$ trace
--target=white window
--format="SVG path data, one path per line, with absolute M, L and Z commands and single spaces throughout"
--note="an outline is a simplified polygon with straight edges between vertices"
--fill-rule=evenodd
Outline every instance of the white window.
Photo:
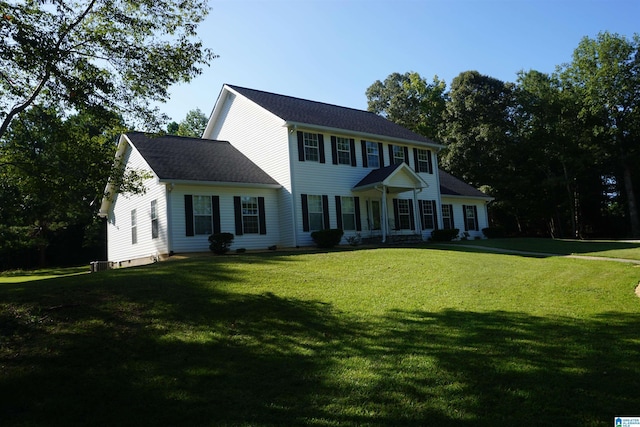
M 444 229 L 454 229 L 453 212 L 452 205 L 448 204 L 443 204 L 442 207 L 442 220 Z
M 212 204 L 210 196 L 197 196 L 193 195 L 194 232 L 197 235 L 208 235 L 212 234 Z
M 318 134 L 305 132 L 303 133 L 304 151 L 304 157 L 306 161 L 319 161 L 319 141 Z
M 405 155 L 404 148 L 399 146 L 393 145 L 392 147 L 392 151 L 393 155 L 392 164 L 397 164 L 405 162 Z
M 151 200 L 151 217 L 152 239 L 154 239 L 158 238 L 159 234 L 159 226 L 157 208 L 157 200 L 153 200 L 152 202 Z
M 398 216 L 397 221 L 396 228 L 401 229 L 411 229 L 411 211 L 408 199 L 398 199 L 397 203 L 398 209 Z
M 341 206 L 342 228 L 344 230 L 356 230 L 356 218 L 355 201 L 353 197 L 341 197 Z
M 478 226 L 477 227 L 476 209 L 478 209 L 474 206 L 464 205 L 465 219 L 465 230 L 477 230 Z
M 336 137 L 336 145 L 338 161 L 338 164 L 351 165 L 351 153 L 350 140 L 346 138 L 340 137 Z
M 131 232 L 132 244 L 137 244 L 137 214 L 136 209 L 135 209 L 131 211 Z
M 423 149 L 417 149 L 417 163 L 416 168 L 417 172 L 430 173 L 431 168 L 430 167 L 430 151 Z
M 422 216 L 422 225 L 424 229 L 435 229 L 434 209 L 434 205 L 433 201 L 429 200 L 420 200 Z
M 258 197 L 242 197 L 242 213 L 243 233 L 248 234 L 252 233 L 257 234 L 259 233 L 259 212 Z
M 324 214 L 322 196 L 316 195 L 307 195 L 308 211 L 309 227 L 311 231 L 321 230 L 324 229 L 324 220 L 323 222 Z
M 380 156 L 378 143 L 367 141 L 366 143 L 366 147 L 367 163 L 368 167 L 377 168 L 381 167 L 380 160 Z

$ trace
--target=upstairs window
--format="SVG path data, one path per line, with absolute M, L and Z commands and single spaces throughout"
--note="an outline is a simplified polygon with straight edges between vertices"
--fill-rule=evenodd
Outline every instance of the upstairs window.
M 367 141 L 366 144 L 366 153 L 367 163 L 368 167 L 377 168 L 381 167 L 379 147 L 378 143 Z
M 397 164 L 402 163 L 407 161 L 405 154 L 405 147 L 403 147 L 395 145 L 389 145 L 389 152 L 392 164 Z
M 351 147 L 350 140 L 346 138 L 340 137 L 336 137 L 336 144 L 337 158 L 338 164 L 351 165 Z
M 299 157 L 299 161 L 305 161 L 325 163 L 323 135 L 316 133 L 298 131 L 297 133 Z
M 414 149 L 414 159 L 416 166 L 416 172 L 428 173 L 432 174 L 433 172 L 432 159 L 432 155 L 430 150 L 422 149 Z

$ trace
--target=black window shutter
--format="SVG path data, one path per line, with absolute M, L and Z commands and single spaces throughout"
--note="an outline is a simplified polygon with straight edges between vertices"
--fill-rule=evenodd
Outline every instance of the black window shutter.
M 400 226 L 399 221 L 399 212 L 398 199 L 393 198 L 394 221 L 395 224 L 393 229 L 398 230 Z
M 355 150 L 355 141 L 354 139 L 350 139 L 350 152 L 351 166 L 355 167 L 357 166 Z
M 463 214 L 463 219 L 464 223 L 465 231 L 468 231 L 468 223 L 466 215 L 466 205 L 464 205 L 462 206 Z
M 420 172 L 419 167 L 418 150 L 417 148 L 413 148 L 413 157 L 414 161 L 415 169 L 416 172 Z
M 383 145 L 382 143 L 378 143 L 378 148 L 380 164 L 379 165 L 380 168 L 384 167 L 384 160 Z
M 415 230 L 415 218 L 414 211 L 413 200 L 412 199 L 408 199 L 409 208 L 410 222 L 410 228 L 411 230 Z
M 474 215 L 475 229 L 479 231 L 479 227 L 478 216 L 477 207 L 475 204 L 473 207 L 474 211 Z
M 452 229 L 455 228 L 454 216 L 453 205 L 451 204 L 449 204 L 449 210 L 451 218 L 450 217 L 451 227 Z
M 433 214 L 434 229 L 438 229 L 438 220 L 437 209 L 436 211 L 437 204 L 435 200 L 433 200 L 431 201 Z
M 343 226 L 342 219 L 341 197 L 341 196 L 335 196 L 336 207 L 337 223 L 337 228 L 341 230 Z
M 324 139 L 322 134 L 318 134 L 318 140 L 319 158 L 319 162 L 321 163 L 325 163 L 326 159 L 325 158 L 324 143 Z
M 185 208 L 185 212 L 186 232 L 186 236 L 194 236 L 194 227 L 193 204 L 193 199 L 192 195 L 184 195 Z
M 408 147 L 404 147 L 403 149 L 404 153 L 404 161 L 408 166 L 409 164 L 409 152 Z
M 432 154 L 431 150 L 429 150 L 427 151 L 428 161 L 428 173 L 433 174 L 433 167 L 432 158 Z
M 361 140 L 362 155 L 363 163 L 363 167 L 367 168 L 368 166 L 368 160 L 367 153 L 366 142 L 365 140 Z
M 425 201 L 422 200 L 418 200 L 419 213 L 420 221 L 421 226 L 422 230 L 426 229 L 426 225 L 424 217 L 424 205 Z
M 336 165 L 338 164 L 337 142 L 337 137 L 332 135 L 331 138 L 331 145 L 332 159 L 332 163 Z
M 303 132 L 298 130 L 297 135 L 298 143 L 298 147 L 299 161 L 305 161 L 304 143 Z
M 238 235 L 243 235 L 242 213 L 241 198 L 238 196 L 234 196 L 234 203 L 235 225 L 235 234 Z
M 388 146 L 388 150 L 390 162 L 390 165 L 395 163 L 395 161 L 393 153 L 393 145 L 389 144 Z
M 324 227 L 325 229 L 329 229 L 330 227 L 329 209 L 328 206 L 328 198 L 327 194 L 322 196 L 323 209 Z
M 267 234 L 266 225 L 265 203 L 265 198 L 263 197 L 258 197 L 258 201 L 259 221 L 259 232 L 262 236 L 263 235 Z
M 308 214 L 308 205 L 307 194 L 301 194 L 302 209 L 303 231 L 310 231 L 309 219 Z
M 360 207 L 360 201 L 359 197 L 354 197 L 355 213 L 356 227 L 356 231 L 360 231 L 362 230 L 361 219 L 360 214 L 361 216 Z
M 212 204 L 213 226 L 213 233 L 218 235 L 221 231 L 220 207 L 219 196 L 212 196 Z

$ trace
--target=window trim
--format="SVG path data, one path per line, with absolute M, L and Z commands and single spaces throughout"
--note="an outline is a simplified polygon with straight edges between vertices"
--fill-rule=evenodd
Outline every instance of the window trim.
M 324 138 L 322 133 L 311 132 L 303 131 L 297 131 L 299 161 L 303 162 L 306 161 L 312 162 L 325 163 L 324 144 Z M 315 150 L 317 153 L 317 159 L 312 159 L 306 154 L 308 153 L 307 149 L 311 150 Z M 307 143 L 312 140 L 306 136 L 315 136 L 317 146 L 311 145 Z
M 475 205 L 463 205 L 463 216 L 465 228 L 465 231 L 479 231 L 478 217 L 477 206 Z M 471 216 L 467 215 L 471 212 Z M 469 221 L 473 221 L 470 225 Z
M 359 197 L 355 196 L 335 196 L 336 208 L 337 228 L 342 229 L 345 231 L 362 231 L 362 226 L 360 214 L 360 201 Z M 343 204 L 345 199 L 351 199 L 353 203 L 353 213 L 346 213 Z M 354 228 L 350 228 L 348 229 L 344 228 L 345 220 L 345 215 L 352 215 Z
M 455 227 L 454 215 L 453 206 L 452 204 L 442 204 L 441 209 L 442 218 L 443 224 L 443 229 L 454 229 Z M 447 208 L 448 213 L 445 216 L 445 208 Z
M 419 200 L 421 221 L 422 229 L 425 230 L 431 229 L 432 230 L 438 229 L 437 214 L 436 209 L 437 205 L 435 200 Z
M 414 148 L 414 156 L 415 168 L 416 172 L 421 173 L 426 173 L 433 174 L 433 170 L 432 155 L 431 150 Z M 425 159 L 421 159 L 420 155 L 424 153 Z
M 151 223 L 151 229 L 152 239 L 156 239 L 159 238 L 159 223 L 157 203 L 157 198 L 151 201 L 150 211 Z
M 194 235 L 210 235 L 214 233 L 213 220 L 213 202 L 211 196 L 197 195 L 193 195 L 193 222 L 194 226 L 193 229 Z M 211 211 L 209 214 L 202 214 L 196 212 L 196 198 L 200 198 L 203 200 L 207 200 Z M 198 232 L 198 225 L 197 217 L 209 217 L 210 227 L 204 232 Z
M 135 246 L 138 242 L 137 233 L 137 209 L 132 209 L 131 212 L 131 244 Z
M 303 227 L 303 231 L 307 232 L 310 231 L 318 231 L 315 229 L 311 229 L 311 221 L 310 214 L 312 213 L 316 214 L 320 212 L 309 212 L 309 202 L 308 197 L 313 196 L 320 197 L 322 205 L 322 229 L 326 229 L 330 228 L 330 222 L 328 204 L 328 195 L 315 195 L 301 194 L 302 215 Z
M 395 220 L 395 230 L 415 230 L 415 223 L 413 207 L 413 199 L 393 199 L 394 214 Z M 401 208 L 403 210 L 405 201 L 408 213 L 401 212 Z M 403 223 L 402 218 L 406 216 L 406 220 L 409 223 Z

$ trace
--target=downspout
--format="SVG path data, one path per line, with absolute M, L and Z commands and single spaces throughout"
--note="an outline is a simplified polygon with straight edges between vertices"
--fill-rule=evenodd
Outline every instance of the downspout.
M 166 228 L 167 236 L 167 255 L 172 257 L 173 253 L 173 234 L 172 223 L 173 225 L 172 216 L 172 212 L 171 205 L 172 207 L 171 198 L 172 198 L 171 193 L 174 187 L 174 183 L 169 183 L 165 185 L 165 192 L 166 218 L 167 224 Z

